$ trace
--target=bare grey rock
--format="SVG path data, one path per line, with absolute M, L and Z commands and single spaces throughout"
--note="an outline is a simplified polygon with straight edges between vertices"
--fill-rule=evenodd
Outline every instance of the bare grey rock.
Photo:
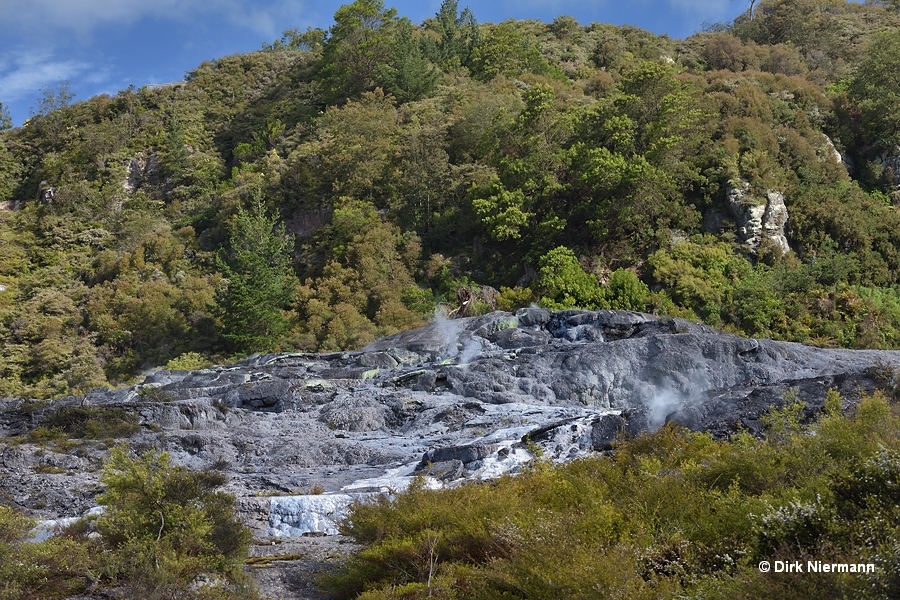
M 154 186 L 158 184 L 162 178 L 162 166 L 157 153 L 139 152 L 129 163 L 127 168 L 128 174 L 126 179 L 123 183 L 123 190 L 128 193 L 132 193 L 145 186 Z
M 44 404 L 0 398 L 0 434 L 17 442 L 0 442 L 0 491 L 5 502 L 45 520 L 78 517 L 97 503 L 100 467 L 111 441 L 83 440 L 66 449 L 27 440 L 25 435 L 45 423 L 53 412 L 64 407 L 113 407 L 133 414 L 141 428 L 126 441 L 136 450 L 163 449 L 179 464 L 195 469 L 217 469 L 229 475 L 226 490 L 236 495 L 236 507 L 259 540 L 281 541 L 308 534 L 335 533 L 350 503 L 401 490 L 419 474 L 435 489 L 516 472 L 531 460 L 535 447 L 549 460 L 566 461 L 595 451 L 610 451 L 617 436 L 655 429 L 670 421 L 720 437 L 742 430 L 761 435 L 765 413 L 793 397 L 804 404 L 804 417 L 814 419 L 829 388 L 839 389 L 849 408 L 868 390 L 897 384 L 900 352 L 836 350 L 728 335 L 697 323 L 626 311 L 552 311 L 531 308 L 450 321 L 444 320 L 381 340 L 360 351 L 325 354 L 286 353 L 254 356 L 240 363 L 187 372 L 156 371 L 132 388 L 94 391 Z M 293 578 L 291 567 L 326 568 L 328 561 L 289 555 L 272 561 L 273 569 L 253 570 L 272 598 L 319 598 L 307 579 Z
M 829 157 L 844 167 L 846 171 L 851 172 L 853 166 L 850 160 L 845 160 L 845 158 L 837 148 L 830 137 L 822 133 L 823 137 L 825 141 L 826 157 Z
M 749 182 L 742 182 L 738 184 L 730 183 L 726 189 L 726 203 L 731 215 L 735 219 L 738 236 L 751 252 L 756 252 L 764 240 L 768 240 L 780 248 L 782 252 L 789 252 L 790 248 L 784 230 L 788 218 L 788 214 L 783 193 L 775 190 L 768 190 L 763 199 L 755 196 Z
M 518 472 L 536 446 L 549 460 L 564 461 L 592 452 L 609 450 L 618 435 L 656 428 L 670 421 L 722 437 L 739 430 L 761 433 L 766 412 L 791 397 L 804 403 L 807 418 L 815 416 L 829 387 L 839 389 L 850 407 L 862 393 L 893 381 L 900 369 L 899 352 L 835 350 L 729 335 L 689 321 L 626 311 L 552 311 L 532 308 L 450 321 L 441 319 L 423 328 L 385 338 L 360 351 L 325 354 L 288 353 L 255 356 L 239 363 L 188 372 L 157 371 L 133 388 L 95 391 L 39 407 L 17 399 L 0 399 L 0 433 L 20 442 L 0 444 L 0 486 L 6 502 L 47 520 L 78 516 L 95 504 L 100 467 L 110 442 L 83 440 L 66 450 L 24 439 L 61 407 L 115 407 L 134 415 L 141 429 L 126 441 L 136 450 L 165 449 L 176 463 L 195 469 L 217 469 L 226 473 L 239 510 L 259 539 L 335 530 L 315 508 L 320 505 L 338 520 L 351 501 L 400 490 L 421 473 L 432 488 Z

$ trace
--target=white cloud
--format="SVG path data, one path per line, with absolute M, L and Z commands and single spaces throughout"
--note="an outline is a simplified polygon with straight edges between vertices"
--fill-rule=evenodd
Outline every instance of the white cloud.
M 313 21 L 309 20 L 310 13 L 306 9 L 307 2 L 303 0 L 272 0 L 250 4 L 234 0 L 218 0 L 225 15 L 230 21 L 238 25 L 242 25 L 267 39 L 272 39 L 280 36 L 283 31 L 291 27 L 311 25 Z
M 139 0 L 2 0 L 2 10 L 0 18 L 0 25 L 4 30 L 20 26 L 39 38 L 47 31 L 60 30 L 67 30 L 85 34 L 96 28 L 112 23 L 127 25 L 143 17 L 179 17 L 195 6 L 204 4 L 203 0 L 154 0 L 150 2 Z
M 222 18 L 269 37 L 287 27 L 281 24 L 287 22 L 295 25 L 302 15 L 306 0 L 267 0 L 250 3 L 236 0 L 0 0 L 0 32 L 20 33 L 24 31 L 38 39 L 44 38 L 56 31 L 68 31 L 84 36 L 104 27 L 113 26 L 126 27 L 146 18 L 175 21 L 209 18 Z
M 104 71 L 82 61 L 58 58 L 46 49 L 31 49 L 26 51 L 9 52 L 0 57 L 0 89 L 3 95 L 3 101 L 13 103 L 25 99 L 33 98 L 37 90 L 64 81 L 73 80 L 86 73 L 91 73 L 92 78 L 100 77 Z

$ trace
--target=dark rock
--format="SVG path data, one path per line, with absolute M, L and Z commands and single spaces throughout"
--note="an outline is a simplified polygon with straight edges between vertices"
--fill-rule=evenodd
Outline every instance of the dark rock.
M 522 437 L 520 441 L 523 443 L 543 441 L 552 439 L 552 432 L 573 422 L 577 418 L 569 418 L 542 426 L 530 431 Z
M 534 308 L 527 308 L 519 309 L 515 314 L 520 326 L 525 327 L 541 327 L 550 321 L 552 314 L 551 312 L 545 309 L 532 307 Z
M 610 450 L 614 441 L 625 430 L 625 420 L 621 415 L 613 414 L 606 414 L 594 420 L 592 424 L 591 435 L 591 445 L 592 449 L 597 451 Z
M 642 407 L 629 410 L 623 411 L 621 416 L 624 420 L 624 432 L 633 437 L 637 436 L 641 433 L 655 429 L 649 420 L 646 409 Z
M 457 460 L 464 464 L 470 463 L 490 456 L 497 449 L 495 444 L 472 444 L 474 445 L 456 446 L 451 446 L 433 449 L 425 452 L 421 460 L 421 464 L 435 463 L 439 463 L 447 461 Z
M 411 389 L 418 391 L 424 391 L 429 392 L 434 390 L 437 382 L 437 374 L 435 371 L 427 370 L 417 376 L 414 384 Z
M 422 465 L 417 471 L 418 473 L 428 475 L 442 481 L 452 481 L 463 477 L 465 470 L 463 462 L 457 459 L 429 463 Z
M 363 353 L 358 359 L 358 365 L 369 368 L 388 369 L 392 369 L 398 366 L 399 361 L 386 352 L 376 352 L 372 353 Z
M 309 531 L 311 532 L 306 532 L 302 534 L 302 537 L 323 537 L 327 536 L 327 533 L 318 531 Z
M 492 341 L 502 348 L 509 349 L 521 348 L 546 344 L 550 338 L 550 334 L 544 331 L 515 328 L 511 328 L 499 332 L 492 336 Z

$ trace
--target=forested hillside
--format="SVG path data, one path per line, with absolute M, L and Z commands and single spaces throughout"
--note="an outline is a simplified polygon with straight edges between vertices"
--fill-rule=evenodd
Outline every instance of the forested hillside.
M 0 125 L 0 396 L 54 397 L 123 382 L 152 367 L 191 368 L 260 350 L 345 350 L 426 322 L 437 306 L 468 313 L 537 303 L 548 307 L 621 308 L 688 317 L 732 332 L 829 346 L 899 348 L 900 333 L 900 15 L 889 2 L 852 3 L 841 0 L 764 0 L 735 22 L 715 24 L 684 40 L 561 16 L 549 24 L 529 20 L 486 24 L 451 0 L 423 24 L 413 24 L 377 0 L 358 0 L 339 9 L 329 30 L 291 30 L 259 51 L 202 64 L 174 85 L 133 89 L 74 103 L 64 89 L 47 93 L 36 116 L 19 129 Z

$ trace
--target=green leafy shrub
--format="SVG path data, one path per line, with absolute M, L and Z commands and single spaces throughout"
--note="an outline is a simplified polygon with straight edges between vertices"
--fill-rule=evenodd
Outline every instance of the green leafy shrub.
M 594 309 L 608 307 L 604 291 L 596 277 L 585 272 L 574 253 L 568 248 L 560 246 L 547 253 L 542 259 L 536 287 L 541 297 L 540 304 L 551 309 L 583 308 Z
M 39 543 L 29 541 L 34 522 L 8 507 L 0 505 L 0 596 L 3 600 L 60 599 L 87 591 L 92 575 L 92 560 L 95 549 L 92 543 L 61 536 Z
M 453 597 L 482 598 L 560 598 L 755 597 L 764 592 L 799 598 L 808 596 L 883 598 L 896 589 L 898 478 L 900 471 L 900 415 L 880 394 L 863 398 L 851 416 L 842 415 L 840 395 L 829 391 L 826 412 L 806 429 L 800 426 L 801 403 L 770 411 L 767 436 L 762 440 L 741 432 L 729 440 L 719 440 L 669 424 L 652 434 L 619 441 L 612 456 L 589 458 L 558 466 L 538 460 L 518 476 L 438 491 L 426 490 L 421 482 L 394 498 L 355 505 L 343 529 L 365 545 L 339 572 L 325 581 L 338 597 L 383 598 Z M 789 578 L 773 573 L 762 577 L 757 564 L 762 560 L 811 560 L 876 564 L 876 574 L 861 575 L 841 573 Z
M 106 490 L 97 500 L 107 508 L 96 524 L 105 545 L 113 550 L 104 566 L 106 575 L 143 598 L 164 598 L 176 593 L 180 597 L 193 597 L 188 590 L 197 577 L 207 574 L 226 578 L 205 591 L 197 592 L 196 597 L 219 594 L 224 598 L 246 597 L 234 590 L 247 588 L 240 567 L 250 541 L 250 532 L 233 514 L 234 497 L 214 490 L 225 481 L 221 472 L 195 472 L 172 465 L 167 454 L 149 453 L 131 459 L 121 445 L 112 450 L 101 477 Z
M 63 431 L 72 438 L 83 438 L 99 440 L 128 437 L 139 430 L 138 419 L 135 413 L 119 407 L 82 406 L 80 407 L 66 407 L 56 410 L 48 417 L 47 422 L 50 427 Z
M 79 521 L 56 536 L 41 542 L 29 541 L 35 522 L 0 504 L 0 597 L 4 600 L 55 600 L 83 594 L 112 594 L 151 600 L 182 598 L 189 600 L 255 600 L 258 596 L 252 583 L 240 568 L 250 540 L 250 533 L 234 516 L 232 496 L 214 490 L 225 480 L 220 473 L 194 472 L 171 465 L 167 455 L 151 453 L 131 459 L 122 446 L 113 448 L 101 479 L 108 488 L 99 499 L 107 511 L 95 522 Z M 93 531 L 100 531 L 100 538 L 88 535 Z
M 202 369 L 213 365 L 208 359 L 201 354 L 196 352 L 189 352 L 180 355 L 166 363 L 165 368 L 169 370 L 189 371 Z

